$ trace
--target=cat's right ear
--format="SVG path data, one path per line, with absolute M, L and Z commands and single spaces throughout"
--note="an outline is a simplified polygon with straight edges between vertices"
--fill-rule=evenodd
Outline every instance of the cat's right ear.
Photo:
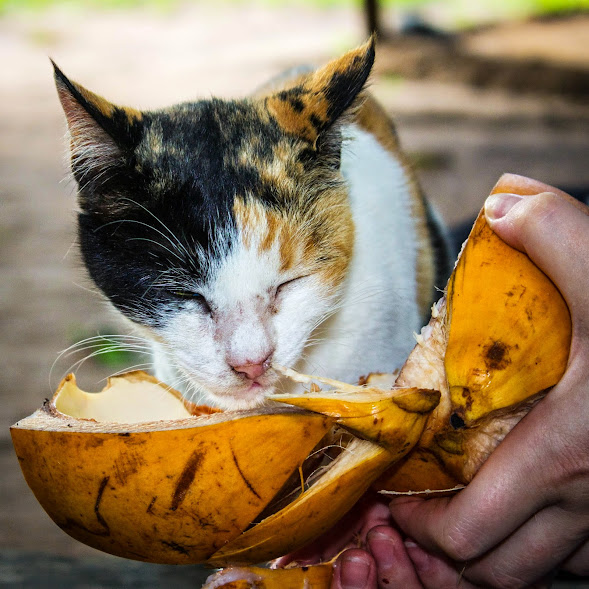
M 72 169 L 75 178 L 81 186 L 109 176 L 108 171 L 125 164 L 128 152 L 136 146 L 139 139 L 141 116 L 141 112 L 130 108 L 116 106 L 78 84 L 69 80 L 52 60 L 57 92 L 66 117 L 69 133 Z
M 276 93 L 266 99 L 267 108 L 284 130 L 301 138 L 316 147 L 321 136 L 326 134 L 346 112 L 352 110 L 361 100 L 362 91 L 370 74 L 375 59 L 375 40 L 373 36 L 366 43 L 334 60 L 304 78 L 303 81 Z

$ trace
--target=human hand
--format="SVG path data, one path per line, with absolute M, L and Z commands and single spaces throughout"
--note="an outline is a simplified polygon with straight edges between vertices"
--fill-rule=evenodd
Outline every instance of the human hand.
M 399 532 L 392 527 L 388 498 L 369 491 L 336 526 L 307 546 L 273 562 L 272 567 L 283 567 L 294 561 L 300 566 L 310 565 L 330 560 L 340 552 L 340 556 L 335 562 L 331 589 L 371 589 L 376 587 L 390 589 L 423 589 L 412 559 L 420 563 L 421 569 L 428 571 L 426 588 L 434 589 L 455 588 L 461 577 L 454 568 L 441 557 L 427 554 L 414 543 L 404 541 Z M 461 585 L 461 589 L 471 589 L 469 585 Z
M 370 530 L 367 535 L 364 549 L 350 549 L 341 554 L 335 563 L 331 589 L 475 589 L 480 586 L 471 583 L 463 578 L 461 565 L 457 566 L 448 559 L 438 554 L 429 553 L 412 541 L 405 539 L 399 531 L 390 526 L 380 526 Z M 534 589 L 540 589 L 549 586 L 543 583 L 534 585 Z
M 586 395 L 589 382 L 589 262 L 584 255 L 589 245 L 589 220 L 587 207 L 560 195 L 544 193 L 523 198 L 513 195 L 496 195 L 487 199 L 486 212 L 490 225 L 507 243 L 525 252 L 558 286 L 569 306 L 573 324 L 573 338 L 567 371 L 559 383 L 504 440 L 466 489 L 452 498 L 437 499 L 397 498 L 391 504 L 392 515 L 405 534 L 419 543 L 406 539 L 389 525 L 368 532 L 366 543 L 368 551 L 346 551 L 336 562 L 332 589 L 386 587 L 440 589 L 447 587 L 548 587 L 551 575 L 558 567 L 578 574 L 589 574 L 589 434 L 586 427 L 589 416 L 589 400 Z
M 550 192 L 522 198 L 512 195 L 494 195 L 487 200 L 486 215 L 493 230 L 510 245 L 525 252 L 555 283 L 563 295 L 571 312 L 573 335 L 568 367 L 561 380 L 508 435 L 465 489 L 452 498 L 436 499 L 397 498 L 391 504 L 392 517 L 404 532 L 427 550 L 443 554 L 456 563 L 464 563 L 463 579 L 487 587 L 530 587 L 559 567 L 578 574 L 589 574 L 589 396 L 589 261 L 585 253 L 589 251 L 589 219 L 587 207 Z

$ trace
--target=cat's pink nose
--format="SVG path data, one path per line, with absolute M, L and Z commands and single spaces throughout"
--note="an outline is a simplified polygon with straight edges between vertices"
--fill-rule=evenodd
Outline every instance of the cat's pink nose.
M 254 380 L 259 377 L 266 372 L 270 365 L 270 356 L 267 356 L 263 361 L 253 362 L 232 367 L 238 373 L 244 374 L 248 378 L 251 380 Z

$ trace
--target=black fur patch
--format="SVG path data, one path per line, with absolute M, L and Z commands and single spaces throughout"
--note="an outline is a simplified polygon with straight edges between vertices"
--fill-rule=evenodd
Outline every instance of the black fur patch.
M 333 76 L 329 93 L 329 122 L 311 113 L 310 125 L 323 135 L 312 146 L 302 137 L 288 130 L 265 107 L 265 99 L 227 101 L 215 99 L 182 104 L 158 111 L 141 113 L 113 105 L 72 82 L 55 66 L 56 82 L 77 149 L 73 151 L 72 169 L 79 186 L 79 238 L 83 259 L 94 282 L 119 309 L 134 320 L 154 326 L 164 323 L 167 315 L 184 303 L 173 298 L 174 280 L 181 281 L 177 289 L 197 288 L 209 279 L 211 260 L 229 253 L 236 237 L 235 200 L 253 199 L 274 210 L 305 219 L 314 217 L 323 191 L 342 184 L 338 170 L 342 136 L 338 128 L 325 132 L 352 102 L 367 78 L 373 58 L 373 51 L 362 64 L 350 63 L 350 69 Z M 278 93 L 278 99 L 287 103 L 295 114 L 304 114 L 310 90 L 299 86 Z M 323 216 L 310 231 L 316 243 L 326 239 Z
M 298 153 L 295 139 L 287 137 L 271 117 L 263 120 L 256 106 L 248 101 L 224 101 L 214 100 L 181 105 L 157 112 L 142 113 L 140 139 L 134 149 L 128 151 L 125 164 L 105 175 L 103 181 L 87 183 L 80 187 L 79 237 L 83 258 L 93 280 L 118 308 L 135 320 L 155 326 L 166 320 L 162 310 L 174 299 L 162 284 L 179 272 L 198 284 L 207 280 L 209 265 L 206 261 L 230 251 L 235 235 L 234 202 L 236 197 L 254 197 L 273 209 L 288 208 L 290 195 L 283 194 L 278 186 L 261 179 L 260 163 L 271 162 L 277 144 L 286 140 L 292 143 L 293 154 Z M 240 161 L 240 153 L 246 145 L 258 164 Z M 115 140 L 125 144 L 126 139 L 116 136 Z M 180 303 L 175 300 L 169 311 Z M 105 125 L 114 134 L 114 126 Z

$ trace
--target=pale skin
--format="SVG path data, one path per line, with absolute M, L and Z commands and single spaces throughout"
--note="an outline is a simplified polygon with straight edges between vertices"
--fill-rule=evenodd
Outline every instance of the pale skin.
M 345 550 L 336 561 L 332 589 L 445 589 L 549 587 L 553 575 L 558 569 L 586 576 L 589 572 L 589 373 L 589 208 L 550 192 L 523 198 L 512 195 L 494 195 L 486 201 L 485 212 L 492 229 L 511 246 L 525 252 L 556 284 L 570 308 L 573 326 L 572 346 L 567 370 L 561 380 L 550 392 L 508 435 L 465 489 L 451 498 L 427 499 L 400 496 L 391 502 L 388 510 L 381 502 L 365 508 L 359 519 L 350 526 L 356 533 L 355 540 L 365 547 Z M 322 557 L 345 545 L 340 538 L 339 545 L 320 545 Z

